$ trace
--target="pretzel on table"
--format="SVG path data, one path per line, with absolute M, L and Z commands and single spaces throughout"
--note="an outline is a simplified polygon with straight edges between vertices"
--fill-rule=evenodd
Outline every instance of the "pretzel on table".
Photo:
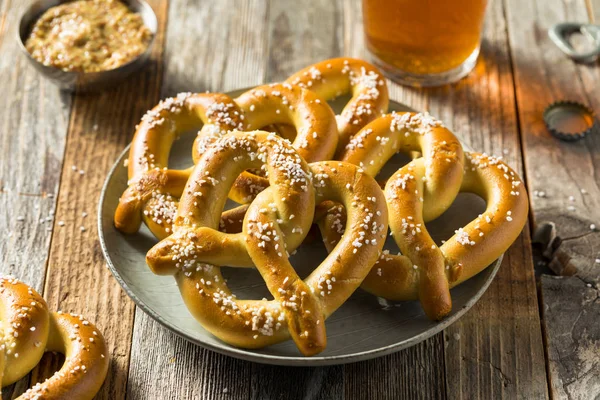
M 384 252 L 361 286 L 372 293 L 390 300 L 420 300 L 426 314 L 433 320 L 441 319 L 451 311 L 452 304 L 449 289 L 479 273 L 501 255 L 519 235 L 527 219 L 527 196 L 518 176 L 499 159 L 475 153 L 468 153 L 464 158 L 461 145 L 454 135 L 439 122 L 426 114 L 404 113 L 392 113 L 378 119 L 365 127 L 350 141 L 342 155 L 342 160 L 360 165 L 373 177 L 397 151 L 408 153 L 416 151 L 422 155 L 401 168 L 387 181 L 385 192 L 392 234 L 403 255 L 395 255 Z M 488 202 L 486 212 L 457 232 L 439 248 L 427 231 L 424 223 L 434 219 L 448 209 L 459 192 L 474 192 Z M 345 225 L 345 210 L 337 205 L 326 204 L 319 223 L 326 246 L 330 249 L 337 243 Z
M 8 386 L 27 375 L 38 364 L 45 351 L 59 352 L 65 355 L 65 360 L 61 368 L 44 382 L 36 384 L 17 399 L 92 399 L 99 390 L 106 376 L 108 368 L 108 353 L 103 337 L 94 325 L 79 315 L 48 311 L 46 303 L 38 293 L 25 284 L 13 278 L 0 277 L 0 331 L 1 335 L 0 348 L 2 355 L 0 359 L 0 374 L 2 387 Z
M 386 80 L 379 70 L 371 64 L 363 60 L 343 57 L 326 60 L 307 67 L 297 72 L 287 79 L 286 83 L 303 87 L 315 92 L 327 101 L 346 94 L 351 94 L 352 96 L 337 119 L 338 128 L 340 137 L 337 149 L 337 154 L 343 151 L 349 140 L 364 126 L 386 112 L 389 104 L 389 95 Z
M 326 347 L 325 320 L 350 296 L 367 274 L 381 251 L 387 230 L 387 213 L 383 194 L 377 183 L 359 168 L 350 164 L 334 161 L 312 163 L 309 167 L 288 142 L 272 133 L 262 132 L 233 132 L 215 142 L 197 163 L 181 199 L 172 235 L 158 243 L 148 253 L 146 259 L 153 273 L 174 275 L 185 303 L 192 314 L 206 329 L 225 342 L 243 348 L 259 348 L 283 341 L 291 337 L 304 355 L 315 355 Z M 330 199 L 345 205 L 348 210 L 348 227 L 339 244 L 306 280 L 300 279 L 288 260 L 288 253 L 294 251 L 304 239 L 312 223 L 315 204 Z M 259 194 L 249 206 L 243 222 L 243 231 L 235 234 L 224 233 L 217 230 L 226 195 L 240 172 L 266 165 L 270 186 Z M 231 292 L 221 274 L 220 265 L 243 267 L 257 266 L 275 300 L 238 300 Z M 222 177 L 215 181 L 205 181 L 207 177 Z

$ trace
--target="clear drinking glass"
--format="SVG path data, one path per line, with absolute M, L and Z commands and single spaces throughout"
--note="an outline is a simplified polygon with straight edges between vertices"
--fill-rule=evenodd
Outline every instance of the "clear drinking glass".
M 363 0 L 363 14 L 366 43 L 373 60 L 390 78 L 400 83 L 415 86 L 436 86 L 454 82 L 465 76 L 474 68 L 479 54 L 482 30 L 487 0 Z

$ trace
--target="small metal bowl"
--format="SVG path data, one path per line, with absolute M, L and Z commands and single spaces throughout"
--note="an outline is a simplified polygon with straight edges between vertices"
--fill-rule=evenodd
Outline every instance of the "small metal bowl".
M 153 34 L 146 50 L 130 62 L 114 69 L 97 72 L 87 72 L 65 71 L 58 68 L 45 65 L 33 58 L 26 48 L 25 43 L 30 34 L 34 24 L 41 15 L 50 8 L 70 1 L 67 0 L 38 0 L 33 3 L 22 16 L 19 23 L 18 40 L 21 49 L 31 64 L 43 75 L 64 90 L 70 91 L 87 92 L 99 91 L 122 81 L 128 76 L 139 69 L 148 61 L 157 30 L 157 18 L 151 7 L 144 0 L 120 0 L 134 12 L 140 14 L 144 23 Z

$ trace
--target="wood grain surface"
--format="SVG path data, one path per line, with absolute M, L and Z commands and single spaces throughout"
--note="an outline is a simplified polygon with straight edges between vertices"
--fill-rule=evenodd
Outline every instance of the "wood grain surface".
M 26 10 L 28 2 L 0 1 L 0 70 L 2 74 L 0 81 L 0 144 L 2 151 L 0 158 L 0 230 L 3 238 L 0 242 L 0 270 L 2 274 L 12 275 L 26 282 L 40 292 L 43 288 L 45 266 L 52 229 L 52 223 L 61 170 L 71 102 L 71 96 L 60 92 L 55 86 L 41 77 L 22 55 L 15 36 L 20 15 Z
M 29 284 L 41 293 L 44 285 L 46 262 L 48 256 L 61 171 L 71 102 L 71 96 L 60 92 L 53 84 L 43 79 L 33 68 L 21 53 L 16 36 L 20 16 L 28 6 L 28 2 L 0 0 L 0 94 L 0 182 L 0 274 L 14 276 Z M 12 386 L 3 390 L 3 397 L 9 398 L 25 390 L 29 385 L 30 378 L 26 377 Z
M 545 251 L 540 260 L 557 273 L 565 272 L 576 276 L 557 280 L 550 277 L 543 277 L 541 284 L 551 395 L 557 399 L 590 399 L 600 397 L 600 332 L 597 328 L 600 303 L 597 299 L 600 274 L 600 229 L 590 229 L 592 225 L 600 226 L 600 136 L 594 134 L 576 143 L 561 142 L 549 134 L 542 119 L 543 108 L 558 100 L 578 101 L 597 111 L 600 107 L 600 71 L 597 64 L 586 65 L 574 63 L 555 47 L 545 32 L 553 24 L 566 21 L 587 22 L 588 18 L 584 0 L 564 1 L 558 0 L 522 2 L 517 0 L 507 0 L 506 7 L 523 151 L 529 192 L 533 194 L 531 201 L 534 228 L 543 239 L 553 239 L 550 252 L 547 243 L 538 243 Z M 595 0 L 593 6 L 596 13 L 600 16 L 600 1 Z M 552 224 L 553 235 L 540 234 L 546 230 Z
M 268 44 L 268 6 L 261 0 L 204 2 L 200 4 L 193 0 L 171 0 L 169 4 L 169 15 L 178 15 L 177 23 L 170 23 L 167 32 L 165 55 L 165 69 L 162 88 L 162 97 L 170 96 L 182 91 L 228 90 L 262 83 L 266 72 Z M 170 333 L 138 308 L 135 316 L 127 399 L 180 399 L 189 398 L 218 399 L 225 397 L 233 399 L 248 398 L 253 364 L 244 362 L 200 348 Z M 222 27 L 231 26 L 229 30 Z
M 444 349 L 439 356 L 445 358 L 445 375 L 446 395 L 448 399 L 461 398 L 547 398 L 547 388 L 544 355 L 534 273 L 531 257 L 529 233 L 527 228 L 506 254 L 503 264 L 487 292 L 469 312 L 444 332 Z M 403 102 L 417 109 L 426 110 L 442 120 L 468 145 L 475 149 L 504 157 L 509 164 L 518 171 L 522 170 L 511 66 L 508 51 L 509 44 L 505 29 L 503 2 L 491 2 L 488 12 L 481 57 L 476 68 L 468 77 L 457 84 L 435 89 L 411 89 L 392 84 L 390 88 L 390 97 Z M 346 33 L 346 43 L 355 46 L 352 55 L 364 56 L 364 46 L 361 42 L 362 36 L 359 18 L 350 23 L 354 30 Z M 361 9 L 355 4 L 354 12 L 357 16 Z M 346 23 L 352 15 L 346 10 Z
M 158 17 L 159 28 L 151 61 L 148 67 L 115 88 L 99 94 L 76 95 L 72 105 L 55 218 L 45 283 L 43 293 L 50 309 L 81 313 L 100 328 L 107 342 L 111 358 L 110 370 L 104 385 L 97 398 L 112 399 L 123 398 L 126 386 L 134 308 L 132 303 L 106 268 L 98 240 L 96 225 L 97 205 L 102 184 L 117 155 L 131 139 L 134 127 L 141 117 L 158 99 L 160 78 L 162 70 L 163 36 L 166 23 L 166 1 L 157 0 L 150 2 Z M 38 381 L 45 379 L 55 365 L 50 359 L 33 378 Z M 37 274 L 44 276 L 43 266 Z

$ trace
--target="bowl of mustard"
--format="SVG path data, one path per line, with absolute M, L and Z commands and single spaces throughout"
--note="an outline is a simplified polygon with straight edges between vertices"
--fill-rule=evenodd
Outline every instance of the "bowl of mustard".
M 20 19 L 18 38 L 21 49 L 34 68 L 64 90 L 81 92 L 100 91 L 123 80 L 146 64 L 150 56 L 152 46 L 157 30 L 157 18 L 151 7 L 143 0 L 39 0 L 33 2 Z

